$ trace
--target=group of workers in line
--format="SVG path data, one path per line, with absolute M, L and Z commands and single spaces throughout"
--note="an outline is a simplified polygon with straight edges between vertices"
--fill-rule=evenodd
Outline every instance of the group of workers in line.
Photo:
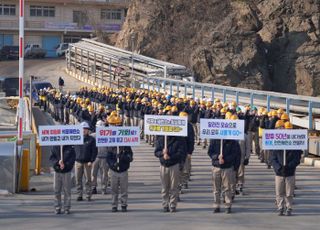
M 53 147 L 51 158 L 55 172 L 54 181 L 54 186 L 56 201 L 56 213 L 61 213 L 62 206 L 61 199 L 61 191 L 64 190 L 64 213 L 70 213 L 71 173 L 74 164 L 78 196 L 76 200 L 83 201 L 83 189 L 82 180 L 85 176 L 86 199 L 90 202 L 92 194 L 97 194 L 97 178 L 99 170 L 102 175 L 102 191 L 105 195 L 108 182 L 108 170 L 111 182 L 112 204 L 112 212 L 118 212 L 118 196 L 120 196 L 121 210 L 127 212 L 128 184 L 128 170 L 133 159 L 133 153 L 131 147 L 95 147 L 95 128 L 101 126 L 140 126 L 140 137 L 156 148 L 154 153 L 160 162 L 161 189 L 163 212 L 176 212 L 180 192 L 182 188 L 187 189 L 191 171 L 191 158 L 195 144 L 202 145 L 204 150 L 208 147 L 208 154 L 212 162 L 212 167 L 214 202 L 214 213 L 220 212 L 222 197 L 225 208 L 225 213 L 231 213 L 231 207 L 235 195 L 244 193 L 245 167 L 249 162 L 251 153 L 257 154 L 260 160 L 266 164 L 269 169 L 272 165 L 275 172 L 276 201 L 279 215 L 292 215 L 292 203 L 295 184 L 295 171 L 300 162 L 302 150 L 287 150 L 284 163 L 284 151 L 262 151 L 262 129 L 292 129 L 293 127 L 283 109 L 273 110 L 269 112 L 264 108 L 258 108 L 248 105 L 242 107 L 235 102 L 223 103 L 218 99 L 204 98 L 204 99 L 181 97 L 152 91 L 124 88 L 116 89 L 104 87 L 100 88 L 96 87 L 90 88 L 82 87 L 74 96 L 68 93 L 64 95 L 55 89 L 44 89 L 39 92 L 39 106 L 52 115 L 53 118 L 63 124 L 72 124 L 81 123 L 85 131 L 84 144 L 79 146 L 63 146 L 64 159 L 60 159 L 59 147 Z M 165 148 L 165 136 L 151 136 L 143 134 L 145 114 L 183 116 L 188 117 L 188 137 L 182 137 L 167 136 L 167 148 Z M 201 118 L 235 120 L 240 119 L 244 120 L 245 128 L 245 140 L 241 141 L 233 140 L 209 140 L 200 140 L 200 122 Z M 224 152 L 219 151 L 222 143 Z

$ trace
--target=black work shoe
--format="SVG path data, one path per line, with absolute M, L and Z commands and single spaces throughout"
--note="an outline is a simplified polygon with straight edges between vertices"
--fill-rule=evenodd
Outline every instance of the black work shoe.
M 271 165 L 269 165 L 268 164 L 267 169 L 271 169 Z
M 231 208 L 226 208 L 225 211 L 226 214 L 230 214 L 231 212 Z
M 286 216 L 292 216 L 292 210 L 287 210 L 286 212 Z
M 112 212 L 117 212 L 118 211 L 117 207 L 112 207 L 112 211 L 111 209 Z
M 68 215 L 70 214 L 70 210 L 69 209 L 65 209 L 64 213 Z
M 164 207 L 163 209 L 163 213 L 164 211 L 165 213 L 170 211 L 169 208 L 170 207 Z
M 237 189 L 235 192 L 236 195 L 239 195 L 240 193 Z
M 92 201 L 91 197 L 87 197 L 87 201 Z
M 206 146 L 204 144 L 203 149 L 206 149 Z
M 83 201 L 82 195 L 81 197 L 80 195 L 77 199 L 77 201 Z
M 184 189 L 188 189 L 188 184 L 184 184 Z
M 278 210 L 278 216 L 283 216 L 284 214 L 283 210 Z
M 181 202 L 181 200 L 179 196 L 177 198 L 177 202 Z
M 213 213 L 220 213 L 220 208 L 215 208 L 213 211 Z
M 58 215 L 58 214 L 62 214 L 61 209 L 55 209 L 55 214 Z
M 171 213 L 175 213 L 176 211 L 176 207 L 171 207 L 170 211 Z
M 127 206 L 121 206 L 121 211 L 123 212 L 127 212 Z
M 200 146 L 200 142 L 199 143 L 198 141 L 197 146 Z
M 97 194 L 97 189 L 94 187 L 92 190 L 92 194 Z

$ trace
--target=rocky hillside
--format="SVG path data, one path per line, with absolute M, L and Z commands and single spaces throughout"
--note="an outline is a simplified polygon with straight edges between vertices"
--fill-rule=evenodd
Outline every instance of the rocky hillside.
M 315 96 L 320 95 L 320 0 L 200 0 L 132 0 L 124 26 L 117 39 L 117 46 L 131 50 L 132 48 L 139 53 L 172 62 L 185 65 L 193 70 L 198 81 L 257 89 L 261 89 Z M 133 36 L 135 43 L 130 42 Z

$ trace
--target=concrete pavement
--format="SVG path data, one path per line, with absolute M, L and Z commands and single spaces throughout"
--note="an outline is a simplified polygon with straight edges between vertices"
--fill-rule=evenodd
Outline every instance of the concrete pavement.
M 297 195 L 294 201 L 294 217 L 278 217 L 275 211 L 274 175 L 272 170 L 266 169 L 265 165 L 259 163 L 256 157 L 252 155 L 247 171 L 246 195 L 242 197 L 237 197 L 233 206 L 233 213 L 229 215 L 222 213 L 212 214 L 212 204 L 213 200 L 211 182 L 211 170 L 210 161 L 205 151 L 197 146 L 193 159 L 193 175 L 189 187 L 185 194 L 181 195 L 182 202 L 178 206 L 178 213 L 161 213 L 160 183 L 159 174 L 159 163 L 153 154 L 153 148 L 142 141 L 142 145 L 134 149 L 134 161 L 130 169 L 129 180 L 129 200 L 128 213 L 111 213 L 111 205 L 110 194 L 104 195 L 100 194 L 93 196 L 94 201 L 90 202 L 85 201 L 79 202 L 74 201 L 77 195 L 73 194 L 71 215 L 62 215 L 56 216 L 53 212 L 52 175 L 48 174 L 33 177 L 31 185 L 38 191 L 6 197 L 0 197 L 0 230 L 13 229 L 80 229 L 153 229 L 211 229 L 246 229 L 300 229 L 319 229 L 318 220 L 320 213 L 320 170 L 312 167 L 302 165 L 297 169 Z

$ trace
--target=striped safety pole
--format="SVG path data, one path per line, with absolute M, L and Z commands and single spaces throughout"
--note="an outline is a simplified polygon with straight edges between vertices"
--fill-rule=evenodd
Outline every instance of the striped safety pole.
M 24 4 L 25 0 L 20 0 L 19 25 L 19 106 L 18 111 L 19 109 L 18 118 L 18 145 L 22 145 L 23 135 L 23 85 L 24 65 Z M 31 91 L 30 94 L 32 93 Z
M 24 64 L 24 5 L 25 1 L 23 0 L 19 0 L 20 7 L 18 8 L 20 9 L 19 14 L 19 97 L 18 118 L 18 141 L 17 141 L 19 161 L 19 166 L 18 181 L 16 190 L 19 191 L 20 189 L 20 185 L 22 169 L 22 156 L 23 134 L 23 112 L 24 108 L 23 97 L 23 86 Z M 33 92 L 29 92 L 30 94 Z

